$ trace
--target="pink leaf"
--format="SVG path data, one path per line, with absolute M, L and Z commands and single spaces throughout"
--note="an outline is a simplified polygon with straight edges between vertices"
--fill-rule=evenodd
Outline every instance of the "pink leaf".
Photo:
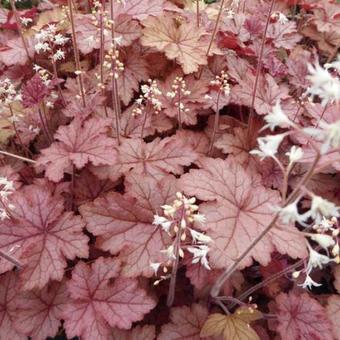
M 158 335 L 158 340 L 177 340 L 181 339 L 200 340 L 200 331 L 208 316 L 208 310 L 204 307 L 198 304 L 194 304 L 190 307 L 185 306 L 172 308 L 170 316 L 171 320 L 171 323 L 164 325 L 159 336 Z M 203 339 L 209 339 L 204 337 Z
M 340 317 L 339 319 L 340 311 L 340 296 L 336 295 L 333 295 L 328 298 L 328 302 L 327 309 L 326 307 L 328 317 L 332 324 L 333 333 L 335 338 L 336 339 L 340 339 Z
M 92 265 L 87 265 L 83 262 L 79 262 L 74 269 L 72 273 L 72 278 L 66 285 L 71 297 L 63 312 L 64 326 L 68 337 L 80 336 L 83 340 L 108 340 L 111 328 L 116 327 L 124 329 L 129 329 L 134 321 L 138 321 L 155 306 L 155 301 L 147 296 L 145 291 L 138 287 L 138 282 L 133 279 L 127 279 L 117 278 L 120 270 L 120 263 L 117 259 L 99 257 Z M 115 279 L 113 283 L 111 279 Z
M 204 227 L 208 234 L 214 241 L 211 246 L 210 259 L 214 268 L 223 268 L 232 264 L 246 249 L 249 245 L 269 224 L 275 215 L 271 207 L 279 205 L 280 200 L 278 192 L 262 187 L 260 178 L 244 168 L 229 157 L 227 160 L 213 159 L 201 160 L 202 170 L 192 170 L 180 178 L 179 185 L 188 195 L 194 195 L 201 200 L 212 201 L 200 205 L 200 211 L 206 216 L 207 221 Z M 303 234 L 302 236 L 294 227 L 286 226 L 282 227 L 276 226 L 259 242 L 242 262 L 243 266 L 251 265 L 252 257 L 263 265 L 269 264 L 271 252 L 276 249 L 281 253 L 287 253 L 294 258 L 307 256 Z
M 287 294 L 281 293 L 276 299 L 278 314 L 278 325 L 277 329 L 281 336 L 282 340 L 290 340 L 294 339 L 309 340 L 311 339 L 316 340 L 332 340 L 333 338 L 331 331 L 331 323 L 327 318 L 325 309 L 314 299 L 310 297 L 305 293 L 301 295 L 296 295 L 293 293 Z
M 38 105 L 41 103 L 45 96 L 47 96 L 49 92 L 47 87 L 43 82 L 39 74 L 37 73 L 27 82 L 23 88 L 22 92 L 23 102 L 24 107 L 26 107 L 30 108 Z
M 142 53 L 141 47 L 135 44 L 135 45 L 121 50 L 120 55 L 120 59 L 124 64 L 124 70 L 117 80 L 119 89 L 119 94 L 121 99 L 126 106 L 133 97 L 134 91 L 138 91 L 139 87 L 139 82 L 148 80 L 148 67 L 146 59 L 141 55 Z
M 122 13 L 129 15 L 138 20 L 143 20 L 149 16 L 158 16 L 163 14 L 164 0 L 129 0 L 128 2 L 124 3 L 115 2 L 114 12 L 117 16 Z
M 26 52 L 21 38 L 17 37 L 8 41 L 4 47 L 0 47 L 0 59 L 4 64 L 8 66 L 20 64 L 18 65 L 25 65 L 28 60 L 28 57 Z M 33 57 L 34 53 L 34 51 L 32 47 L 32 45 L 29 40 L 26 40 L 28 51 L 30 57 Z
M 276 22 L 269 25 L 267 33 L 267 37 L 271 39 L 275 47 L 280 48 L 284 48 L 290 50 L 294 48 L 297 43 L 301 40 L 302 36 L 297 33 L 296 27 L 296 23 L 294 21 L 290 21 L 282 25 L 280 22 Z
M 20 293 L 16 300 L 16 305 L 18 309 L 16 314 L 15 327 L 24 334 L 36 340 L 44 340 L 48 337 L 52 337 L 56 335 L 60 326 L 61 314 L 64 306 L 68 300 L 65 284 L 54 282 L 46 286 L 41 290 Z
M 164 52 L 167 58 L 171 60 L 175 59 L 182 67 L 185 74 L 196 72 L 198 69 L 199 65 L 207 65 L 207 55 L 206 57 L 207 48 L 205 39 L 201 39 L 204 33 L 201 29 L 197 28 L 195 23 L 191 22 L 187 23 L 176 24 L 175 19 L 170 16 L 165 16 L 161 18 L 157 17 L 158 18 L 150 17 L 143 21 L 144 28 L 141 40 L 142 45 L 155 48 L 159 51 Z
M 190 145 L 186 144 L 184 140 L 175 136 L 162 139 L 156 138 L 151 143 L 146 143 L 140 139 L 124 139 L 118 150 L 118 159 L 115 165 L 102 168 L 97 172 L 94 168 L 94 172 L 102 178 L 110 178 L 114 181 L 119 173 L 129 176 L 129 172 L 135 174 L 140 174 L 149 175 L 159 179 L 165 176 L 169 173 L 180 174 L 183 172 L 183 166 L 189 166 L 197 157 Z
M 17 290 L 16 281 L 16 273 L 12 272 L 8 272 L 0 277 L 0 338 L 3 339 L 24 340 L 28 337 L 16 331 L 14 327 L 14 322 L 17 316 L 16 309 L 17 308 L 16 303 Z
M 60 127 L 55 135 L 58 142 L 54 142 L 50 147 L 41 151 L 42 155 L 38 158 L 38 164 L 44 166 L 46 170 L 46 176 L 52 181 L 57 182 L 61 180 L 65 171 L 73 164 L 79 169 L 83 168 L 89 161 L 94 165 L 113 164 L 116 157 L 116 153 L 114 149 L 115 144 L 115 140 L 106 136 L 106 132 L 110 123 L 110 119 L 93 118 L 82 123 L 79 119 L 73 120 L 70 125 Z
M 164 260 L 164 256 L 159 251 L 166 248 L 169 242 L 169 236 L 158 227 L 152 224 L 154 216 L 160 209 L 161 205 L 172 202 L 175 198 L 176 184 L 175 178 L 171 176 L 164 177 L 162 181 L 158 181 L 151 177 L 147 177 L 139 175 L 131 175 L 128 180 L 127 185 L 127 194 L 123 195 L 113 192 L 109 193 L 103 197 L 97 199 L 92 203 L 86 204 L 80 207 L 80 212 L 87 222 L 87 229 L 97 237 L 97 245 L 101 250 L 109 251 L 113 254 L 119 253 L 119 258 L 124 262 L 122 273 L 129 277 L 141 274 L 149 277 L 154 274 L 150 266 L 150 262 L 159 262 Z
M 260 76 L 257 87 L 254 106 L 257 113 L 261 115 L 264 115 L 269 113 L 278 100 L 283 100 L 289 98 L 288 93 L 288 88 L 284 85 L 278 85 L 273 77 L 266 73 L 265 77 Z M 232 93 L 234 97 L 234 102 L 251 107 L 253 94 L 254 92 L 255 76 L 248 72 L 247 77 L 243 80 L 237 85 L 232 88 Z
M 49 280 L 56 280 L 61 281 L 63 277 L 67 259 L 73 260 L 77 257 L 88 257 L 88 237 L 83 234 L 84 223 L 80 216 L 75 216 L 70 212 L 63 212 L 63 198 L 57 194 L 52 195 L 47 188 L 36 185 L 26 186 L 26 187 L 20 191 L 14 193 L 12 197 L 12 202 L 15 207 L 13 214 L 13 219 L 4 221 L 0 230 L 0 246 L 3 251 L 8 252 L 13 249 L 12 256 L 19 257 L 23 265 L 23 269 L 20 273 L 23 288 L 26 290 L 45 287 Z
M 119 340 L 155 340 L 156 338 L 155 326 L 147 325 L 143 326 L 137 326 L 131 330 L 128 331 L 124 330 L 114 329 L 113 332 L 113 338 Z

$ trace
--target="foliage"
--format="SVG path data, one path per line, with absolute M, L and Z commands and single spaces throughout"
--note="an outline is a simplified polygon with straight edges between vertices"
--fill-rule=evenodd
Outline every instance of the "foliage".
M 336 0 L 276 0 L 226 1 L 203 0 L 13 1 L 1 0 L 0 16 L 0 338 L 44 340 L 52 337 L 107 340 L 236 339 L 339 339 L 340 299 L 339 203 L 340 199 L 340 58 L 337 54 L 340 41 L 340 7 Z

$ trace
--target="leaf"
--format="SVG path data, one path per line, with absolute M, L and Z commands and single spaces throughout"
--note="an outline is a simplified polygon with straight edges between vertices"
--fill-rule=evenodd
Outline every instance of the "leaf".
M 149 143 L 145 143 L 142 139 L 125 139 L 117 149 L 118 153 L 118 157 L 115 165 L 98 169 L 92 171 L 101 178 L 109 178 L 113 181 L 117 179 L 117 174 L 123 174 L 128 177 L 131 174 L 137 174 L 148 175 L 160 179 L 169 173 L 178 174 L 183 173 L 183 167 L 191 164 L 197 157 L 191 146 L 182 139 L 174 136 L 162 139 L 158 138 Z
M 327 312 L 328 319 L 331 321 L 332 325 L 333 332 L 335 339 L 340 339 L 340 317 L 339 319 L 340 311 L 340 296 L 336 295 L 331 295 L 328 299 L 328 303 L 326 308 Z
M 278 192 L 263 187 L 259 176 L 244 168 L 230 157 L 226 160 L 216 159 L 209 159 L 201 160 L 202 170 L 192 170 L 187 174 L 183 175 L 179 181 L 179 185 L 186 194 L 197 197 L 198 199 L 212 202 L 200 204 L 200 212 L 206 216 L 207 222 L 202 227 L 214 241 L 211 245 L 210 258 L 211 263 L 214 268 L 223 268 L 233 264 L 246 249 L 253 240 L 269 225 L 274 215 L 272 207 L 279 205 L 280 200 Z M 261 264 L 266 266 L 270 261 L 272 251 L 277 250 L 281 253 L 286 253 L 293 257 L 303 257 L 307 255 L 304 238 L 294 227 L 276 225 L 262 239 L 245 258 L 241 263 L 243 267 L 252 264 L 252 257 Z
M 38 165 L 44 165 L 46 172 L 46 176 L 52 181 L 57 182 L 61 180 L 64 172 L 70 168 L 73 164 L 78 169 L 82 169 L 89 161 L 94 165 L 113 164 L 116 157 L 116 153 L 114 149 L 115 144 L 115 140 L 106 136 L 106 132 L 110 123 L 110 119 L 92 118 L 83 123 L 78 119 L 73 120 L 68 126 L 60 126 L 54 137 L 59 141 L 53 143 L 50 147 L 41 151 L 42 155 L 38 159 Z
M 236 310 L 234 314 L 229 315 L 225 315 L 216 313 L 210 315 L 204 325 L 201 331 L 201 336 L 217 336 L 222 335 L 225 340 L 233 339 L 238 340 L 261 340 L 257 334 L 254 329 L 250 327 L 249 322 L 251 322 L 262 318 L 262 314 L 256 310 L 246 307 L 241 307 Z
M 134 91 L 139 91 L 139 82 L 147 80 L 149 76 L 148 71 L 148 65 L 146 59 L 140 54 L 143 54 L 142 49 L 136 44 L 132 46 L 121 50 L 120 53 L 120 59 L 124 64 L 124 70 L 120 75 L 117 81 L 119 90 L 118 91 L 121 99 L 125 105 L 128 105 L 130 101 L 134 95 Z
M 22 93 L 23 101 L 23 106 L 27 108 L 35 107 L 35 106 L 40 104 L 44 98 L 46 96 L 47 96 L 49 92 L 47 87 L 43 82 L 39 74 L 37 72 L 23 87 Z
M 283 100 L 289 98 L 287 85 L 282 84 L 278 85 L 273 77 L 268 74 L 267 73 L 264 77 L 260 75 L 257 87 L 254 106 L 256 111 L 259 115 L 264 115 L 269 113 L 278 100 Z M 232 89 L 233 101 L 238 104 L 245 105 L 251 107 L 252 99 L 254 91 L 255 76 L 248 72 L 247 77 L 239 82 L 239 85 L 235 85 Z
M 129 15 L 138 20 L 142 20 L 146 18 L 151 15 L 156 16 L 163 15 L 164 0 L 129 0 L 127 3 L 114 2 L 114 11 L 115 15 L 119 15 L 122 13 Z
M 150 262 L 160 262 L 165 260 L 164 255 L 160 253 L 160 250 L 165 249 L 168 245 L 170 241 L 168 235 L 160 228 L 152 224 L 154 216 L 160 209 L 161 205 L 172 202 L 175 198 L 176 186 L 176 182 L 175 178 L 169 175 L 159 182 L 155 178 L 138 175 L 129 176 L 126 186 L 128 192 L 124 195 L 115 192 L 111 192 L 91 203 L 86 204 L 80 207 L 80 212 L 87 223 L 87 229 L 97 237 L 96 245 L 101 249 L 105 251 L 109 251 L 113 254 L 119 253 L 119 257 L 123 263 L 122 273 L 126 276 L 133 277 L 141 274 L 148 277 L 153 276 L 153 271 L 150 266 Z
M 325 309 L 314 299 L 310 297 L 306 293 L 299 295 L 292 293 L 286 294 L 282 293 L 276 297 L 277 308 L 278 310 L 277 316 L 278 324 L 277 330 L 283 340 L 300 339 L 331 340 L 333 339 L 330 322 L 327 318 Z
M 44 340 L 48 337 L 54 337 L 57 333 L 60 325 L 61 315 L 64 306 L 68 300 L 65 284 L 54 282 L 45 287 L 41 290 L 20 293 L 16 300 L 16 305 L 17 309 L 16 316 L 14 323 L 16 329 L 35 340 Z
M 47 187 L 36 185 L 25 186 L 21 191 L 15 192 L 11 197 L 11 202 L 15 207 L 12 220 L 3 221 L 0 231 L 0 249 L 7 253 L 11 252 L 12 256 L 20 259 L 23 265 L 23 269 L 20 272 L 21 283 L 24 290 L 30 290 L 36 288 L 42 288 L 51 280 L 61 281 L 63 277 L 67 259 L 73 260 L 77 257 L 88 257 L 88 237 L 81 232 L 85 225 L 80 216 L 76 216 L 71 212 L 63 212 L 63 198 L 57 194 L 52 195 Z
M 186 339 L 195 340 L 200 340 L 200 331 L 204 323 L 208 316 L 208 312 L 206 308 L 198 304 L 194 304 L 189 307 L 185 306 L 181 307 L 176 307 L 171 309 L 170 314 L 171 323 L 162 326 L 162 330 L 157 339 L 160 340 L 182 340 Z
M 204 97 L 208 90 L 208 83 L 202 80 L 198 81 L 191 75 L 183 77 L 183 73 L 177 69 L 168 76 L 165 81 L 159 84 L 159 88 L 163 94 L 160 98 L 164 112 L 168 117 L 173 118 L 178 118 L 178 105 L 179 100 L 183 104 L 185 109 L 190 110 L 187 112 L 182 112 L 181 117 L 183 123 L 188 125 L 192 125 L 197 124 L 197 117 L 198 113 L 202 110 L 202 106 L 205 104 L 206 100 Z M 167 93 L 173 91 L 172 87 L 176 77 L 182 77 L 186 84 L 186 88 L 190 90 L 190 94 L 186 95 L 181 94 L 180 98 L 177 92 L 174 98 L 167 97 Z
M 113 339 L 116 340 L 152 340 L 156 339 L 156 337 L 155 326 L 151 325 L 147 325 L 143 326 L 137 326 L 133 328 L 134 329 L 128 331 L 116 329 L 113 332 Z
M 267 37 L 271 39 L 273 43 L 276 48 L 284 48 L 288 50 L 292 50 L 301 39 L 302 37 L 299 33 L 298 35 L 296 28 L 296 24 L 294 21 L 290 21 L 282 25 L 278 20 L 277 22 L 269 24 L 267 33 Z
M 16 280 L 16 273 L 12 272 L 8 272 L 0 277 L 0 339 L 26 340 L 27 338 L 25 335 L 18 333 L 14 327 L 14 322 L 17 316 L 16 309 L 16 297 L 17 293 Z
M 142 45 L 155 48 L 159 51 L 164 52 L 167 58 L 171 60 L 175 59 L 182 67 L 185 74 L 196 72 L 198 69 L 199 65 L 207 65 L 207 55 L 206 57 L 207 48 L 206 41 L 202 37 L 204 33 L 201 29 L 197 28 L 195 22 L 188 22 L 176 23 L 176 19 L 166 16 L 164 17 L 150 17 L 143 21 L 142 23 L 145 28 L 143 30 L 143 35 L 141 38 Z
M 72 278 L 67 284 L 67 289 L 70 295 L 70 299 L 63 313 L 64 325 L 68 338 L 78 336 L 85 340 L 108 340 L 112 327 L 117 327 L 123 329 L 129 329 L 134 321 L 138 321 L 155 306 L 155 301 L 146 295 L 146 293 L 143 289 L 139 288 L 137 280 L 118 278 L 120 267 L 120 262 L 116 259 L 99 257 L 95 262 L 90 265 L 80 261 L 72 271 Z
M 21 39 L 22 38 L 18 37 L 10 40 L 6 43 L 6 46 L 0 47 L 0 61 L 4 63 L 6 66 L 19 65 L 25 65 L 28 60 L 28 57 Z M 31 58 L 35 54 L 31 43 L 28 39 L 26 41 L 29 55 Z

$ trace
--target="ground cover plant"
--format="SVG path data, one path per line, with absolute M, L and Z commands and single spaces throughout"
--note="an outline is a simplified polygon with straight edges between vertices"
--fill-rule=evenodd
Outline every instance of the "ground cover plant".
M 340 339 L 340 274 L 339 235 L 340 173 L 340 4 L 334 0 L 236 0 L 232 1 L 170 0 L 40 0 L 1 0 L 0 23 L 0 339 L 61 339 L 108 340 L 238 339 L 327 340 Z

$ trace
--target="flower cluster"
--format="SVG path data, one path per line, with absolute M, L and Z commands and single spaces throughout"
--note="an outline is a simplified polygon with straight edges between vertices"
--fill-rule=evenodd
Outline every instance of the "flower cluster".
M 338 238 L 340 231 L 339 224 L 337 218 L 333 217 L 330 219 L 323 218 L 323 219 L 320 223 L 313 226 L 313 230 L 317 233 L 305 233 L 305 235 L 320 246 L 325 251 L 327 255 L 321 254 L 317 251 L 313 249 L 311 245 L 308 242 L 309 256 L 308 262 L 305 268 L 301 271 L 297 271 L 293 273 L 293 278 L 298 278 L 301 272 L 304 272 L 306 276 L 304 282 L 300 286 L 311 289 L 313 286 L 317 287 L 322 285 L 314 281 L 311 277 L 312 271 L 316 268 L 322 269 L 326 265 L 332 262 L 339 264 L 340 263 L 340 259 L 339 242 Z
M 47 27 L 36 33 L 35 38 L 36 39 L 35 50 L 38 54 L 48 52 L 50 53 L 50 57 L 54 62 L 65 59 L 65 52 L 63 48 L 70 39 L 64 36 L 60 33 L 57 33 L 57 26 L 53 24 L 49 24 Z
M 15 209 L 14 205 L 9 202 L 8 197 L 14 192 L 14 188 L 13 181 L 9 181 L 6 177 L 0 177 L 0 220 L 2 220 L 6 219 L 10 217 L 10 211 Z
M 312 95 L 312 97 L 317 96 L 321 99 L 321 103 L 325 106 L 329 103 L 337 102 L 338 103 L 340 99 L 340 80 L 337 74 L 333 75 L 329 70 L 331 68 L 335 68 L 338 72 L 339 65 L 339 61 L 328 64 L 326 68 L 321 67 L 318 62 L 313 65 L 308 63 L 309 76 L 306 78 L 312 83 L 307 92 L 307 93 Z
M 0 104 L 5 105 L 10 105 L 12 102 L 17 101 L 21 101 L 22 98 L 20 93 L 18 93 L 13 83 L 8 78 L 4 78 L 6 79 L 0 80 Z
M 156 97 L 161 96 L 162 92 L 158 89 L 157 81 L 155 80 L 148 79 L 148 84 L 145 84 L 141 86 L 141 90 L 142 94 L 140 96 L 136 101 L 137 107 L 133 109 L 132 114 L 134 116 L 142 114 L 145 109 L 145 106 L 150 105 L 153 109 L 156 115 L 157 114 L 159 113 L 162 107 L 161 101 Z
M 223 70 L 222 70 L 220 75 L 215 76 L 215 80 L 213 80 L 209 83 L 212 85 L 215 85 L 219 87 L 220 91 L 222 91 L 226 96 L 230 94 L 230 86 L 228 82 L 228 80 L 229 78 L 227 73 Z
M 167 259 L 166 263 L 151 263 L 150 266 L 154 269 L 156 275 L 160 266 L 163 265 L 163 271 L 167 273 L 167 266 L 172 266 L 173 262 L 174 261 L 179 258 L 184 258 L 184 251 L 186 250 L 193 255 L 192 263 L 201 263 L 206 269 L 210 269 L 207 256 L 209 251 L 209 247 L 208 244 L 212 241 L 210 237 L 194 229 L 195 224 L 200 224 L 205 222 L 205 218 L 204 215 L 198 213 L 198 206 L 195 204 L 196 200 L 194 197 L 190 198 L 185 197 L 182 193 L 178 192 L 176 195 L 177 198 L 172 205 L 162 205 L 164 216 L 155 215 L 154 218 L 153 224 L 161 227 L 173 240 L 172 244 L 166 249 L 161 251 L 166 255 Z M 156 284 L 160 282 L 157 280 Z

